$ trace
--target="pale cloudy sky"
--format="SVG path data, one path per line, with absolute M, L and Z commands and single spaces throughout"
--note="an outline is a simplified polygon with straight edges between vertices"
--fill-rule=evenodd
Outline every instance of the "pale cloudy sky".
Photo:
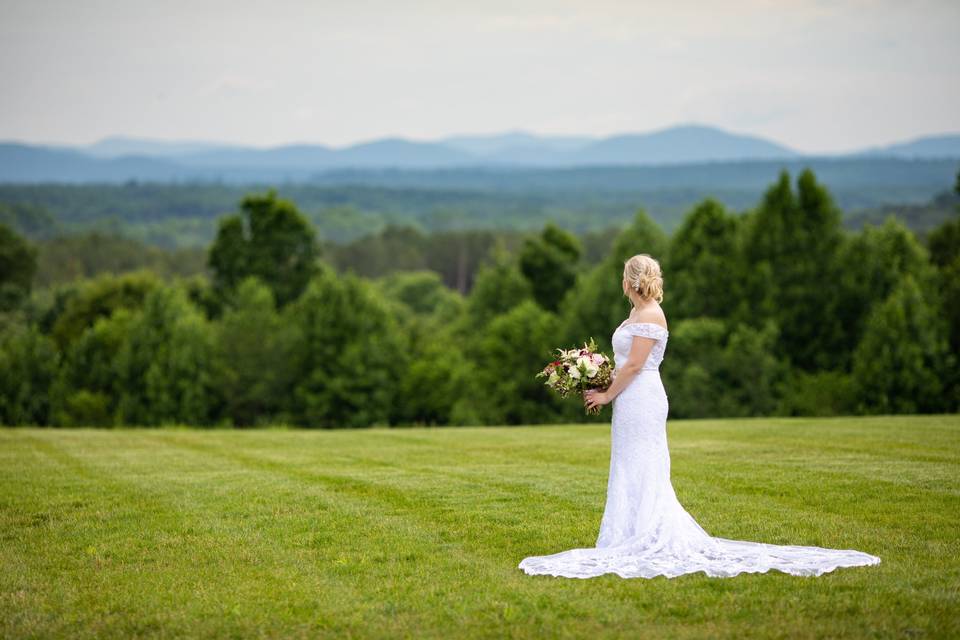
M 0 140 L 84 144 L 114 134 L 166 139 L 216 140 L 265 146 L 297 142 L 343 145 L 391 135 L 423 140 L 461 133 L 486 133 L 520 129 L 538 133 L 604 135 L 694 122 L 764 136 L 805 152 L 836 152 L 934 133 L 960 132 L 960 0 L 853 0 L 849 1 L 737 0 L 717 2 L 429 0 L 262 1 L 227 0 L 0 0 Z

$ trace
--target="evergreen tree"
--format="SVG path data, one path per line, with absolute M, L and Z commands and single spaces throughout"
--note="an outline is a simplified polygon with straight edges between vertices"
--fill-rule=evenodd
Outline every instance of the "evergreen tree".
M 690 418 L 770 415 L 776 409 L 780 388 L 787 368 L 774 354 L 777 338 L 776 323 L 770 319 L 759 329 L 743 324 L 730 325 L 721 319 L 706 316 L 673 321 L 669 345 L 661 369 L 669 395 L 671 417 Z
M 520 269 L 531 285 L 534 297 L 541 307 L 550 311 L 556 311 L 563 299 L 575 283 L 577 270 L 577 265 L 581 252 L 579 241 L 571 234 L 563 230 L 553 223 L 548 223 L 539 237 L 526 240 L 519 256 Z
M 812 171 L 806 168 L 798 178 L 798 196 L 792 192 L 787 171 L 782 171 L 778 182 L 766 191 L 761 205 L 747 222 L 744 252 L 746 270 L 742 275 L 746 287 L 744 303 L 748 306 L 739 313 L 741 320 L 760 325 L 772 316 L 780 328 L 780 354 L 802 369 L 811 370 L 836 366 L 836 350 L 843 337 L 836 311 L 839 296 L 834 284 L 838 275 L 837 253 L 842 241 L 841 215 L 826 190 L 818 184 Z
M 951 411 L 960 410 L 960 354 L 960 325 L 960 216 L 941 224 L 928 236 L 928 243 L 932 262 L 937 272 L 937 288 L 940 311 L 946 322 L 948 341 L 951 353 L 956 355 L 947 371 L 944 383 L 948 396 L 954 400 Z M 960 195 L 960 171 L 957 175 L 956 191 Z
M 0 223 L 0 312 L 14 309 L 20 305 L 23 300 L 29 296 L 37 266 L 37 250 L 26 240 L 5 224 Z
M 858 390 L 861 413 L 919 413 L 943 411 L 950 405 L 956 406 L 956 399 L 944 398 L 941 377 L 950 360 L 943 324 L 933 311 L 913 276 L 907 273 L 884 302 L 876 306 L 869 317 L 865 333 L 853 356 L 853 377 Z
M 943 311 L 948 321 L 951 349 L 956 353 L 960 353 L 960 216 L 947 221 L 930 233 L 928 240 L 931 261 L 938 271 L 937 281 Z M 957 175 L 956 191 L 960 195 L 960 171 Z
M 854 349 L 863 337 L 867 320 L 874 306 L 885 301 L 905 275 L 911 275 L 923 291 L 930 291 L 934 285 L 933 274 L 927 253 L 917 240 L 915 235 L 891 214 L 881 226 L 865 225 L 861 231 L 846 240 L 840 250 L 838 261 L 841 266 L 839 276 L 832 284 L 839 292 L 835 315 L 841 326 L 842 340 L 837 346 L 835 360 L 844 370 L 849 370 Z
M 713 199 L 707 199 L 689 213 L 671 239 L 665 272 L 669 274 L 671 284 L 669 296 L 665 296 L 664 309 L 673 320 L 701 317 L 726 318 L 732 316 L 736 302 L 742 298 L 741 282 L 734 267 L 738 259 L 738 218 L 726 212 L 722 204 Z
M 618 235 L 611 250 L 600 264 L 579 276 L 575 285 L 560 306 L 561 328 L 558 338 L 565 343 L 581 344 L 593 336 L 598 347 L 610 353 L 613 329 L 630 313 L 631 303 L 623 292 L 622 286 L 624 263 L 635 254 L 646 253 L 659 260 L 663 261 L 667 247 L 667 237 L 657 223 L 641 209 L 636 214 L 631 224 Z M 673 282 L 673 274 L 664 273 L 665 293 L 664 305 Z

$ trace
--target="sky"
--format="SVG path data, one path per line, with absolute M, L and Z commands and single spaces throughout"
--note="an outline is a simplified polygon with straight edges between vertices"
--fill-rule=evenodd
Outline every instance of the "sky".
M 53 144 L 86 144 L 113 135 L 172 140 L 222 141 L 261 147 L 303 142 L 342 146 L 384 137 L 432 140 L 455 134 L 482 134 L 521 130 L 543 134 L 604 136 L 695 123 L 768 138 L 804 153 L 838 153 L 932 134 L 960 132 L 960 0 L 858 0 L 850 1 L 736 0 L 708 2 L 460 0 L 228 1 L 196 0 L 0 0 L 0 140 Z

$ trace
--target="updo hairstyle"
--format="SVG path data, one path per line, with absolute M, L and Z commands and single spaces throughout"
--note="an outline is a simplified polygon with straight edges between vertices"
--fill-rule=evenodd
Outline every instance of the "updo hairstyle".
M 662 303 L 663 297 L 663 279 L 660 265 L 657 260 L 646 254 L 637 254 L 626 260 L 624 268 L 624 278 L 630 287 L 639 293 L 640 297 L 645 300 L 655 300 Z

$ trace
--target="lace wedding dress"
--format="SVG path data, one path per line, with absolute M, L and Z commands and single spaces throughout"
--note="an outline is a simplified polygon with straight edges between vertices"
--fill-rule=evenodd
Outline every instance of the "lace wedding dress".
M 679 503 L 670 480 L 670 461 L 666 435 L 668 401 L 659 371 L 666 347 L 669 330 L 655 323 L 620 324 L 613 334 L 614 361 L 617 368 L 626 362 L 634 335 L 656 339 L 642 370 L 612 401 L 611 457 L 605 509 L 595 548 L 577 548 L 550 555 L 527 557 L 518 566 L 529 575 L 540 574 L 573 578 L 589 578 L 612 572 L 624 578 L 664 576 L 671 577 L 700 571 L 711 577 L 728 577 L 747 572 L 766 572 L 772 569 L 795 575 L 818 575 L 843 567 L 878 564 L 880 558 L 859 551 L 829 549 L 807 546 L 784 546 L 711 537 Z

